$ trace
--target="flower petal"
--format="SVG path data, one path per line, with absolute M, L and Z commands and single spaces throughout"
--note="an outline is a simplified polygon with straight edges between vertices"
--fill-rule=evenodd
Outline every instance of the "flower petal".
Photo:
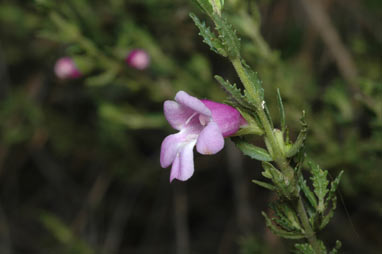
M 193 150 L 194 147 L 196 143 L 196 139 L 186 144 L 180 151 L 176 156 L 173 163 L 170 176 L 170 182 L 171 182 L 175 179 L 182 180 L 180 181 L 185 181 L 187 180 L 193 175 L 194 171 Z
M 208 100 L 201 100 L 210 110 L 212 113 L 212 117 L 213 121 L 217 123 L 224 137 L 229 136 L 237 132 L 241 125 L 246 123 L 240 114 L 238 110 L 228 105 Z
M 180 91 L 176 94 L 175 99 L 176 101 L 181 104 L 199 113 L 203 114 L 207 116 L 211 116 L 212 115 L 211 112 L 206 105 L 204 105 L 202 101 L 195 97 L 191 96 L 190 95 L 183 91 Z
M 181 142 L 184 135 L 183 133 L 179 132 L 180 133 L 170 135 L 165 138 L 162 143 L 161 146 L 160 163 L 162 168 L 165 168 L 171 165 L 180 149 L 182 144 Z
M 180 130 L 186 122 L 192 115 L 194 112 L 193 110 L 175 101 L 168 100 L 164 102 L 164 113 L 167 120 L 174 129 Z
M 218 126 L 215 122 L 212 121 L 203 129 L 198 138 L 196 147 L 198 152 L 205 155 L 212 154 L 214 154 L 220 151 L 224 146 L 224 138 Z

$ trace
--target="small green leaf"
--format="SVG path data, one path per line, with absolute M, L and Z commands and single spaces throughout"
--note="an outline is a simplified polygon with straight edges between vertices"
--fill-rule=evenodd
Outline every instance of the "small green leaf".
M 334 215 L 334 211 L 336 208 L 337 202 L 336 202 L 337 200 L 335 196 L 332 200 L 332 206 L 329 211 L 323 218 L 320 225 L 319 224 L 319 229 L 321 230 L 326 227 L 326 226 L 330 221 L 331 219 Z
M 296 250 L 295 253 L 298 254 L 316 254 L 313 249 L 311 245 L 307 243 L 303 243 L 303 244 L 296 243 L 295 246 Z
M 277 87 L 277 93 L 278 103 L 280 115 L 281 120 L 280 121 L 282 133 L 285 133 L 286 128 L 285 117 L 285 113 L 283 104 L 282 99 L 280 93 L 280 91 Z
M 268 189 L 272 191 L 273 191 L 277 188 L 274 185 L 260 181 L 253 179 L 252 182 L 264 188 Z
M 273 220 L 286 230 L 289 231 L 297 231 L 303 233 L 304 233 L 304 231 L 301 227 L 299 221 L 299 220 L 294 211 L 289 206 L 286 202 L 283 202 L 279 200 L 277 201 L 272 203 L 271 206 L 272 209 L 275 213 L 277 217 L 273 218 Z
M 233 59 L 235 58 L 239 58 L 240 56 L 240 41 L 236 34 L 236 32 L 233 28 L 233 27 L 227 20 L 224 16 L 219 16 L 219 15 L 215 13 L 211 16 L 216 26 L 216 29 L 219 33 L 219 37 L 221 40 L 229 57 Z
M 292 199 L 296 197 L 297 192 L 295 187 L 288 178 L 284 176 L 282 172 L 281 172 L 277 169 L 271 164 L 269 162 L 263 161 L 262 164 L 264 171 L 262 172 L 263 176 L 268 178 L 272 180 L 273 184 L 278 188 L 276 190 L 279 195 L 288 199 Z
M 328 196 L 326 202 L 327 203 L 336 196 L 335 195 L 335 194 L 339 184 L 342 176 L 344 172 L 345 171 L 341 170 L 337 177 L 331 182 L 331 188 L 330 188 Z
M 251 83 L 254 87 L 257 93 L 258 93 L 261 100 L 264 100 L 264 90 L 262 87 L 262 82 L 259 78 L 257 72 L 254 72 L 250 66 L 243 60 L 241 60 L 241 62 L 244 68 L 244 70 L 249 79 Z
M 270 124 L 272 128 L 273 129 L 274 129 L 274 125 L 269 111 L 268 107 L 265 102 L 266 101 L 263 101 L 264 109 L 265 113 Z
M 227 56 L 227 54 L 221 42 L 216 36 L 215 34 L 211 32 L 209 27 L 206 26 L 205 22 L 201 22 L 195 14 L 191 13 L 190 12 L 190 16 L 193 20 L 195 24 L 199 29 L 199 35 L 203 37 L 203 42 L 207 44 L 210 48 L 213 51 L 225 57 Z
M 315 193 L 318 199 L 317 211 L 322 214 L 325 209 L 325 206 L 324 199 L 329 190 L 328 189 L 328 185 L 329 183 L 327 179 L 327 175 L 328 171 L 324 170 L 323 170 L 315 163 L 311 161 L 310 160 L 309 164 L 311 168 L 312 177 L 311 178 L 313 185 L 314 189 L 314 193 Z
M 304 145 L 305 140 L 307 136 L 307 133 L 308 127 L 305 121 L 305 111 L 303 111 L 302 116 L 300 120 L 302 127 L 302 128 L 294 144 L 288 149 L 287 150 L 286 155 L 288 158 L 292 157 L 299 152 Z
M 295 246 L 295 248 L 298 250 L 294 253 L 301 254 L 316 254 L 316 253 L 313 249 L 311 245 L 307 243 L 303 243 L 303 244 L 296 243 Z M 320 249 L 320 253 L 327 253 L 326 247 L 322 241 L 319 241 Z
M 245 120 L 246 120 L 247 124 L 248 125 L 241 126 L 241 128 L 236 132 L 235 136 L 240 136 L 252 134 L 258 135 L 262 135 L 265 133 L 264 132 L 260 126 L 261 126 L 255 113 L 253 111 L 252 114 L 251 114 L 244 110 L 237 107 L 237 109 Z
M 261 161 L 272 161 L 272 158 L 265 149 L 264 149 L 248 143 L 244 141 L 236 139 L 233 139 L 233 140 L 238 148 L 246 155 L 254 159 Z
M 218 75 L 214 75 L 215 78 L 220 84 L 229 96 L 238 104 L 242 107 L 250 110 L 251 109 L 251 105 L 247 102 L 246 97 L 244 96 L 239 88 L 237 88 L 236 84 L 234 84 L 232 85 L 228 80 L 226 81 L 221 77 Z
M 302 239 L 306 236 L 305 235 L 300 233 L 294 232 L 290 232 L 279 228 L 273 224 L 271 219 L 267 216 L 265 212 L 261 212 L 264 217 L 265 218 L 267 227 L 275 234 L 281 237 L 289 239 Z
M 317 200 L 314 194 L 307 185 L 306 182 L 307 181 L 303 179 L 302 174 L 299 179 L 299 185 L 305 196 L 308 200 L 311 206 L 315 209 L 317 208 Z

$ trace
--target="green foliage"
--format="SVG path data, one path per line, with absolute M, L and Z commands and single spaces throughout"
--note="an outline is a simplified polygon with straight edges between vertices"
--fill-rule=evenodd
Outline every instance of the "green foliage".
M 306 236 L 302 233 L 292 231 L 288 231 L 280 227 L 275 225 L 272 221 L 266 214 L 265 212 L 261 212 L 264 217 L 265 218 L 267 227 L 269 227 L 272 232 L 277 235 L 284 238 L 289 239 L 302 239 Z
M 0 127 L 0 139 L 6 146 L 10 146 L 20 144 L 32 140 L 33 137 L 37 129 L 40 128 L 43 122 L 43 113 L 40 107 L 34 104 L 32 99 L 25 94 L 20 92 L 16 92 L 13 96 L 1 101 L 0 102 L 0 119 L 2 119 Z
M 230 82 L 225 80 L 221 77 L 217 75 L 214 75 L 215 79 L 219 82 L 228 95 L 231 102 L 232 103 L 238 107 L 244 108 L 249 110 L 251 109 L 251 105 L 250 104 L 247 100 L 249 100 L 247 96 L 242 94 L 241 89 L 237 88 L 237 84 L 230 84 Z
M 49 213 L 43 212 L 40 217 L 40 219 L 43 224 L 52 234 L 64 247 L 64 250 L 66 250 L 66 253 L 87 254 L 91 254 L 96 252 L 90 248 L 90 246 L 83 241 L 77 238 L 68 226 L 63 223 L 60 219 L 53 215 Z
M 214 33 L 211 32 L 209 27 L 206 26 L 205 22 L 201 22 L 195 14 L 191 13 L 190 12 L 190 16 L 193 20 L 195 24 L 199 29 L 200 30 L 199 35 L 203 37 L 204 38 L 203 42 L 204 42 L 209 46 L 211 50 L 225 57 L 227 56 L 227 54 L 220 40 L 216 37 Z
M 241 62 L 244 68 L 244 71 L 249 80 L 249 81 L 254 88 L 257 94 L 259 95 L 261 101 L 262 100 L 264 99 L 264 90 L 262 86 L 262 82 L 259 78 L 257 72 L 253 71 L 251 67 L 242 59 Z M 269 114 L 269 113 L 270 112 L 266 113 Z M 264 106 L 266 106 L 265 104 Z
M 311 170 L 312 175 L 311 179 L 313 184 L 314 190 L 314 192 L 318 199 L 317 210 L 319 213 L 323 213 L 323 212 L 325 208 L 325 202 L 324 202 L 326 194 L 329 192 L 328 185 L 329 185 L 329 181 L 327 180 L 327 176 L 328 172 L 321 169 L 316 163 L 312 162 L 309 163 Z
M 219 37 L 221 41 L 225 48 L 225 50 L 228 54 L 228 57 L 232 59 L 239 58 L 240 56 L 240 41 L 236 34 L 236 32 L 233 27 L 228 21 L 226 17 L 217 15 L 218 14 L 214 14 L 213 13 L 212 18 L 216 26 L 216 29 L 219 33 Z
M 286 129 L 285 112 L 282 100 L 280 93 L 280 91 L 281 90 L 277 89 L 277 96 L 280 115 L 280 119 L 281 129 L 282 133 L 285 133 Z
M 286 175 L 284 175 L 281 171 L 277 169 L 270 163 L 263 160 L 262 165 L 264 170 L 262 173 L 263 176 L 271 180 L 276 187 L 276 191 L 279 195 L 281 197 L 289 199 L 294 199 L 296 196 L 296 188 Z
M 262 148 L 246 142 L 240 139 L 236 139 L 232 140 L 234 141 L 236 145 L 243 153 L 243 154 L 248 156 L 254 159 L 261 161 L 265 161 L 267 162 L 272 161 L 272 158 L 266 150 Z
M 251 236 L 245 236 L 241 238 L 239 242 L 240 248 L 240 254 L 260 254 L 267 253 L 266 248 L 266 246 L 264 246 L 264 241 L 261 240 L 254 236 L 250 235 Z
M 211 5 L 209 0 L 193 0 L 194 4 L 195 2 L 199 8 L 207 14 L 211 16 L 213 13 L 213 9 Z
M 335 247 L 328 253 L 331 254 L 337 254 L 341 247 L 342 247 L 342 243 L 341 242 L 337 240 L 336 243 Z
M 300 175 L 299 181 L 299 185 L 305 196 L 309 202 L 312 207 L 316 210 L 318 205 L 317 203 L 317 199 L 313 192 L 310 189 L 307 185 L 306 180 Z
M 296 243 L 298 244 L 295 244 L 296 251 L 294 252 L 297 254 L 314 254 L 316 253 L 310 244 L 306 243 L 300 244 L 301 243 Z M 319 243 L 320 245 L 321 253 L 327 253 L 326 247 L 325 246 L 321 240 Z
M 286 154 L 287 158 L 295 156 L 301 149 L 304 146 L 307 135 L 308 127 L 307 123 L 305 121 L 305 111 L 303 111 L 302 116 L 300 120 L 302 127 L 296 140 L 292 145 L 288 144 Z

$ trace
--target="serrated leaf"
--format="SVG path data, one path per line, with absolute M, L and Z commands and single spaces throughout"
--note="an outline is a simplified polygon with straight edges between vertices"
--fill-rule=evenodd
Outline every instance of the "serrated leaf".
M 287 204 L 280 201 L 273 202 L 270 206 L 275 213 L 276 217 L 272 218 L 272 220 L 276 222 L 280 227 L 288 231 L 301 231 L 299 232 L 304 233 L 299 224 L 299 221 L 293 210 L 291 210 Z
M 328 196 L 326 200 L 326 204 L 328 204 L 330 200 L 334 198 L 337 195 L 335 195 L 342 176 L 344 172 L 345 171 L 341 170 L 337 177 L 331 182 L 331 188 L 330 188 Z
M 243 60 L 241 60 L 241 62 L 244 68 L 244 70 L 251 83 L 254 87 L 257 93 L 259 94 L 260 100 L 264 100 L 264 90 L 262 86 L 262 82 L 259 78 L 257 72 L 254 72 L 248 64 Z
M 248 156 L 254 159 L 261 161 L 272 161 L 272 158 L 265 149 L 264 149 L 248 143 L 239 139 L 233 139 L 233 140 L 238 148 L 243 152 L 243 154 Z
M 214 75 L 215 78 L 220 84 L 229 96 L 238 104 L 243 107 L 247 109 L 251 109 L 251 105 L 248 102 L 245 95 L 244 96 L 239 88 L 238 89 L 235 83 L 232 85 L 227 79 L 227 81 L 222 78 L 222 77 L 218 75 Z
M 285 112 L 279 88 L 277 88 L 277 96 L 279 109 L 280 115 L 280 119 L 281 119 L 280 121 L 282 133 L 284 134 L 286 129 L 285 116 Z
M 261 212 L 264 217 L 265 218 L 267 227 L 275 234 L 281 237 L 289 239 L 301 239 L 305 237 L 305 235 L 300 233 L 294 232 L 289 232 L 279 228 L 273 224 L 271 219 L 267 216 L 265 212 Z
M 315 193 L 318 199 L 317 211 L 322 214 L 325 209 L 325 205 L 324 201 L 325 197 L 329 190 L 328 189 L 328 185 L 329 183 L 327 179 L 327 173 L 329 173 L 325 170 L 322 170 L 317 164 L 311 161 L 309 164 L 311 168 L 312 177 L 311 178 L 313 185 L 314 189 L 314 193 Z
M 312 247 L 309 243 L 305 243 L 301 244 L 300 243 L 296 243 L 295 245 L 296 251 L 295 253 L 300 254 L 316 254 L 316 253 Z M 327 253 L 326 247 L 322 241 L 319 241 L 320 249 L 320 253 Z
M 288 158 L 292 157 L 299 152 L 304 145 L 305 139 L 306 141 L 308 127 L 305 121 L 305 111 L 303 111 L 302 116 L 300 120 L 302 127 L 298 136 L 296 140 L 292 146 L 287 150 L 286 155 Z
M 307 185 L 306 182 L 307 181 L 303 179 L 302 174 L 299 179 L 299 185 L 305 196 L 309 202 L 311 206 L 315 209 L 317 208 L 317 200 L 314 194 Z
M 207 44 L 210 48 L 213 51 L 225 57 L 227 56 L 227 54 L 221 42 L 216 36 L 215 34 L 211 32 L 209 27 L 206 26 L 205 22 L 201 22 L 195 14 L 191 13 L 190 12 L 190 16 L 199 30 L 199 35 L 203 37 L 203 42 Z
M 260 181 L 253 179 L 252 182 L 264 188 L 268 189 L 272 191 L 273 191 L 277 188 L 274 185 Z
M 279 204 L 278 208 L 286 217 L 294 228 L 296 230 L 301 231 L 301 233 L 304 233 L 304 231 L 301 227 L 299 221 L 299 220 L 295 212 L 287 203 L 283 202 L 284 203 Z
M 216 30 L 217 30 L 219 34 L 219 38 L 220 38 L 225 48 L 225 50 L 228 54 L 228 55 L 231 59 L 238 58 L 239 58 L 240 54 L 240 41 L 236 34 L 236 32 L 233 27 L 227 20 L 224 16 L 219 16 L 218 14 L 214 14 L 213 13 L 212 18 L 216 26 Z
M 319 224 L 319 229 L 321 230 L 326 227 L 326 226 L 330 221 L 333 216 L 334 216 L 334 212 L 336 208 L 337 204 L 336 200 L 337 201 L 336 197 L 335 196 L 332 200 L 332 206 L 329 211 L 323 218 L 320 225 Z
M 298 254 L 316 254 L 313 249 L 311 245 L 307 243 L 303 243 L 303 244 L 296 243 L 295 246 L 296 250 L 295 253 Z

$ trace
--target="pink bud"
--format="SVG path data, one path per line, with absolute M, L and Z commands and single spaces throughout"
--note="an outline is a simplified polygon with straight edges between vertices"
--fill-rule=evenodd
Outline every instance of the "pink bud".
M 147 68 L 149 66 L 150 62 L 150 57 L 147 52 L 141 49 L 133 49 L 128 55 L 125 60 L 128 65 L 134 68 L 139 70 L 143 70 Z
M 56 76 L 60 78 L 61 79 L 75 79 L 80 77 L 81 75 L 80 71 L 77 68 L 73 60 L 69 57 L 63 57 L 59 59 L 58 59 L 55 65 L 55 68 L 54 68 Z

